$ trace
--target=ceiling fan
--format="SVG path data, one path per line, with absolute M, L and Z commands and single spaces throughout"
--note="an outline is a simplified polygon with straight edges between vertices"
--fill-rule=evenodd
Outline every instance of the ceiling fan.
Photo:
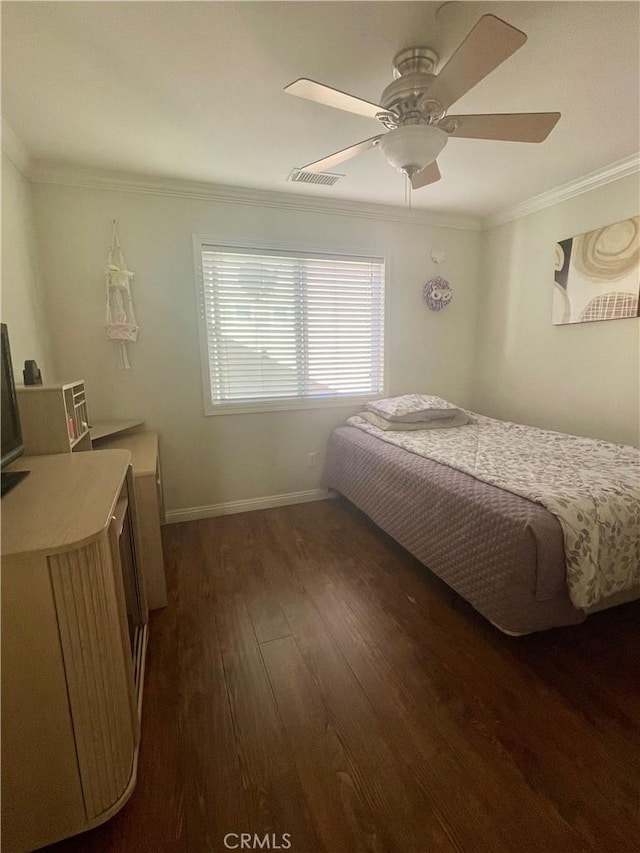
M 383 91 L 378 105 L 306 78 L 297 79 L 283 90 L 287 93 L 325 105 L 379 120 L 387 128 L 387 132 L 369 138 L 302 167 L 304 171 L 318 172 L 327 170 L 379 144 L 388 162 L 406 174 L 414 190 L 433 183 L 441 178 L 436 159 L 451 136 L 468 138 L 538 143 L 544 141 L 560 118 L 560 112 L 466 115 L 448 115 L 447 110 L 458 100 L 526 42 L 527 35 L 494 15 L 487 14 L 480 19 L 438 74 L 433 74 L 439 58 L 434 50 L 423 46 L 408 48 L 398 53 L 393 60 L 394 80 Z

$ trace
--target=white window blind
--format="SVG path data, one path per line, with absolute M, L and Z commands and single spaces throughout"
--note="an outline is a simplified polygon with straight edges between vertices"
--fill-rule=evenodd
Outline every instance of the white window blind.
M 384 263 L 383 259 L 320 255 L 217 247 L 201 243 L 202 305 L 211 406 L 266 401 L 313 400 L 377 395 L 383 391 Z

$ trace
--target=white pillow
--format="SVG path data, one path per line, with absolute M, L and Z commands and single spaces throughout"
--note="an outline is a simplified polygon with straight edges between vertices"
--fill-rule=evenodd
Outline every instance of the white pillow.
M 469 416 L 464 412 L 455 409 L 448 410 L 446 415 L 440 414 L 440 416 L 432 420 L 426 421 L 415 422 L 391 421 L 381 417 L 370 411 L 361 412 L 358 416 L 371 424 L 384 431 L 415 431 L 429 429 L 441 429 L 462 426 L 468 424 L 470 420 Z
M 366 409 L 389 421 L 406 423 L 427 422 L 450 417 L 452 412 L 461 412 L 456 406 L 441 398 L 436 396 L 412 394 L 374 401 L 367 404 Z

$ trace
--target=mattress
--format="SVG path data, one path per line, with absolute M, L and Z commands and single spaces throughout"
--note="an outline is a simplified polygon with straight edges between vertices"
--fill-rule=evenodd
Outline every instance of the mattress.
M 501 630 L 513 634 L 524 634 L 557 626 L 579 623 L 587 617 L 583 611 L 574 607 L 567 592 L 563 536 L 558 520 L 541 505 L 492 485 L 482 482 L 467 474 L 387 443 L 354 427 L 345 426 L 335 430 L 330 439 L 323 477 L 323 485 L 341 493 Z

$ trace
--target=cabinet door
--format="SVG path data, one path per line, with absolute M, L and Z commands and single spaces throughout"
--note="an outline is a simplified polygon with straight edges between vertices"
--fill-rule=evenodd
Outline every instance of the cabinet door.
M 123 586 L 126 617 L 130 645 L 132 656 L 134 652 L 137 629 L 146 624 L 147 618 L 144 600 L 140 593 L 141 580 L 138 575 L 137 552 L 134 539 L 130 505 L 127 498 L 123 497 L 118 501 L 112 523 L 111 537 L 112 547 Z
M 49 556 L 48 562 L 55 601 L 81 780 L 87 816 L 90 821 L 106 811 L 121 797 L 131 779 L 137 733 L 131 711 L 130 696 L 133 686 L 131 672 L 127 667 L 128 648 L 124 647 L 122 624 L 122 583 L 116 570 L 117 564 L 106 534 L 76 551 Z
M 140 533 L 141 515 L 137 490 L 134 484 L 132 465 L 128 469 L 125 486 L 122 493 L 127 497 L 128 512 L 125 518 L 125 527 L 121 541 L 120 548 L 126 548 L 129 553 L 125 556 L 134 588 L 136 603 L 136 621 L 139 626 L 147 625 L 148 621 L 148 606 L 144 580 L 143 561 L 143 555 L 144 547 Z
M 57 613 L 45 557 L 38 555 L 2 559 L 2 595 L 1 645 L 2 661 L 1 721 L 2 725 L 2 850 L 11 851 L 31 850 L 81 830 L 87 821 L 77 761 L 73 722 L 69 706 L 64 660 L 60 644 Z
M 127 530 L 126 517 L 121 519 L 117 513 L 113 518 L 109 531 L 109 538 L 116 581 L 115 590 L 123 661 L 127 679 L 129 712 L 136 742 L 139 740 L 140 730 L 135 672 L 138 639 L 142 626 L 139 601 L 136 597 L 136 582 L 133 575 L 136 571 L 135 552 L 132 547 L 133 538 Z

